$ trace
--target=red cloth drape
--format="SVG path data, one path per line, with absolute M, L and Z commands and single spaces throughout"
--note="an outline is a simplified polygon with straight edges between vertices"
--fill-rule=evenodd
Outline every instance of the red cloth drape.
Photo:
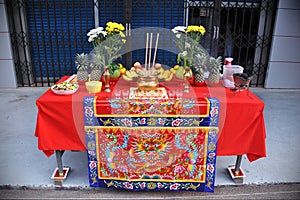
M 219 87 L 190 87 L 191 95 L 202 96 L 212 96 L 218 98 L 220 102 L 219 137 L 217 151 L 217 156 L 229 156 L 246 154 L 250 162 L 262 157 L 266 157 L 266 146 L 265 141 L 266 137 L 266 133 L 264 121 L 264 103 L 250 91 L 234 92 L 219 85 Z M 38 139 L 38 148 L 43 151 L 48 156 L 52 155 L 55 150 L 86 150 L 85 143 L 83 116 L 83 101 L 84 96 L 94 96 L 86 92 L 85 85 L 81 85 L 78 91 L 72 95 L 60 96 L 53 93 L 50 89 L 37 99 L 36 104 L 38 108 L 38 112 L 35 135 Z M 105 99 L 113 94 L 101 92 L 95 95 Z M 179 84 L 174 84 L 166 88 L 172 90 L 177 88 Z M 65 80 L 69 77 L 65 77 L 59 81 Z M 130 87 L 128 86 L 119 86 L 122 87 Z

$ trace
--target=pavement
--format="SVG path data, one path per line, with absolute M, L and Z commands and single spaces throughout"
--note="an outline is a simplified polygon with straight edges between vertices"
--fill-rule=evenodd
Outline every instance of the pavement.
M 20 191 L 26 198 L 26 191 L 31 191 L 33 199 L 35 194 L 42 194 L 38 191 L 43 190 L 45 194 L 49 191 L 49 194 L 59 194 L 61 190 L 65 190 L 76 197 L 76 191 L 84 191 L 83 194 L 92 194 L 96 190 L 89 187 L 87 162 L 87 157 L 86 152 L 74 152 L 66 151 L 63 157 L 63 162 L 65 166 L 70 166 L 71 170 L 67 178 L 63 183 L 63 187 L 58 188 L 50 177 L 56 167 L 56 160 L 55 156 L 47 157 L 37 148 L 37 139 L 34 135 L 37 115 L 37 108 L 35 104 L 36 99 L 44 93 L 48 88 L 44 87 L 36 87 L 32 88 L 26 87 L 25 88 L 9 89 L 0 89 L 0 111 L 1 115 L 0 120 L 0 138 L 1 142 L 0 151 L 0 198 L 14 198 L 13 194 L 18 195 Z M 270 198 L 276 198 L 282 195 L 300 198 L 299 190 L 300 174 L 299 162 L 300 160 L 299 151 L 300 131 L 300 107 L 298 103 L 300 99 L 300 89 L 274 89 L 252 88 L 250 90 L 263 100 L 265 104 L 265 108 L 264 113 L 267 136 L 266 142 L 267 148 L 267 156 L 251 163 L 243 155 L 242 163 L 242 167 L 246 175 L 242 184 L 235 184 L 227 172 L 227 167 L 234 164 L 236 157 L 230 156 L 218 156 L 217 160 L 216 179 L 215 183 L 216 187 L 214 195 L 224 195 L 218 198 L 228 198 L 249 199 L 248 197 L 258 198 L 260 194 L 268 194 Z M 128 198 L 137 198 L 145 199 L 159 197 L 149 192 L 122 192 L 114 190 L 98 189 L 96 193 L 99 198 Z M 190 199 L 203 194 L 188 192 L 180 193 L 176 193 L 177 197 L 175 198 L 173 193 L 168 192 L 164 193 L 157 192 L 164 198 L 176 199 L 181 197 Z M 248 194 L 242 196 L 231 196 L 233 189 L 237 193 L 243 191 Z M 266 188 L 266 192 L 260 192 L 261 189 L 253 190 L 256 188 Z M 119 195 L 124 193 L 124 197 Z

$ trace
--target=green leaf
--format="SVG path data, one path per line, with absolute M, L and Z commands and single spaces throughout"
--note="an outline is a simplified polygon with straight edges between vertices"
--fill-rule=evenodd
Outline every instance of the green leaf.
M 182 58 L 181 57 L 181 53 L 179 53 L 177 57 L 177 63 L 179 64 Z

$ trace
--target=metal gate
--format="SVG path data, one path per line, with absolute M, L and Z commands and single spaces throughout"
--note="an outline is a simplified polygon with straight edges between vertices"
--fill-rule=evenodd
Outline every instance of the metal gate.
M 268 0 L 196 0 L 118 0 L 114 1 L 104 0 L 91 0 L 87 1 L 79 0 L 11 0 L 6 2 L 14 60 L 18 82 L 18 86 L 49 86 L 65 75 L 76 73 L 74 58 L 76 53 L 92 51 L 92 46 L 87 40 L 86 33 L 96 26 L 104 26 L 107 21 L 116 21 L 124 24 L 128 22 L 133 28 L 148 27 L 160 27 L 169 29 L 179 25 L 204 25 L 207 31 L 203 45 L 213 57 L 219 55 L 223 57 L 230 56 L 234 58 L 234 63 L 241 65 L 249 72 L 255 74 L 251 86 L 263 87 L 264 83 L 271 43 L 273 26 L 278 1 Z M 177 61 L 171 53 L 162 51 L 160 53 L 162 62 L 173 66 Z M 126 56 L 126 64 L 130 65 L 139 57 L 143 57 L 143 51 L 138 50 Z

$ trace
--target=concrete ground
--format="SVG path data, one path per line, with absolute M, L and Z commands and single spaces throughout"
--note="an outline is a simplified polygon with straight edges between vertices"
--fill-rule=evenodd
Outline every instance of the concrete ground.
M 123 200 L 128 199 L 132 200 L 161 199 L 171 200 L 182 199 L 190 200 L 195 199 L 267 199 L 299 199 L 300 195 L 300 184 L 274 184 L 272 185 L 254 185 L 232 186 L 217 186 L 214 193 L 204 193 L 185 191 L 180 192 L 164 191 L 155 192 L 143 191 L 134 192 L 130 191 L 118 191 L 110 189 L 103 189 L 99 188 L 95 189 L 57 189 L 29 189 L 24 187 L 13 190 L 9 189 L 0 189 L 0 199 L 65 199 L 118 199 Z
M 35 104 L 36 99 L 45 92 L 48 88 L 18 88 L 16 89 L 0 89 L 0 96 L 1 100 L 0 105 L 0 138 L 1 142 L 0 151 L 0 186 L 1 190 L 0 197 L 5 188 L 18 188 L 43 189 L 47 190 L 53 188 L 53 180 L 50 178 L 56 166 L 56 161 L 55 156 L 47 157 L 37 148 L 37 139 L 34 135 L 37 112 L 37 108 Z M 267 133 L 267 157 L 250 163 L 245 156 L 242 160 L 242 167 L 246 174 L 242 187 L 254 185 L 283 184 L 294 185 L 291 183 L 300 183 L 299 153 L 300 129 L 300 107 L 298 103 L 300 99 L 300 90 L 294 89 L 250 89 L 265 102 L 265 109 L 264 114 Z M 65 188 L 70 189 L 74 188 L 89 189 L 87 162 L 87 157 L 85 152 L 71 152 L 67 151 L 63 157 L 63 162 L 65 166 L 71 166 L 71 171 L 63 184 Z M 234 164 L 236 157 L 217 157 L 216 184 L 217 188 L 222 188 L 229 185 L 231 189 L 237 187 L 230 177 L 226 169 L 230 165 Z M 119 191 L 109 191 L 113 194 L 119 194 Z M 299 185 L 295 184 L 298 186 L 296 191 L 299 191 Z

